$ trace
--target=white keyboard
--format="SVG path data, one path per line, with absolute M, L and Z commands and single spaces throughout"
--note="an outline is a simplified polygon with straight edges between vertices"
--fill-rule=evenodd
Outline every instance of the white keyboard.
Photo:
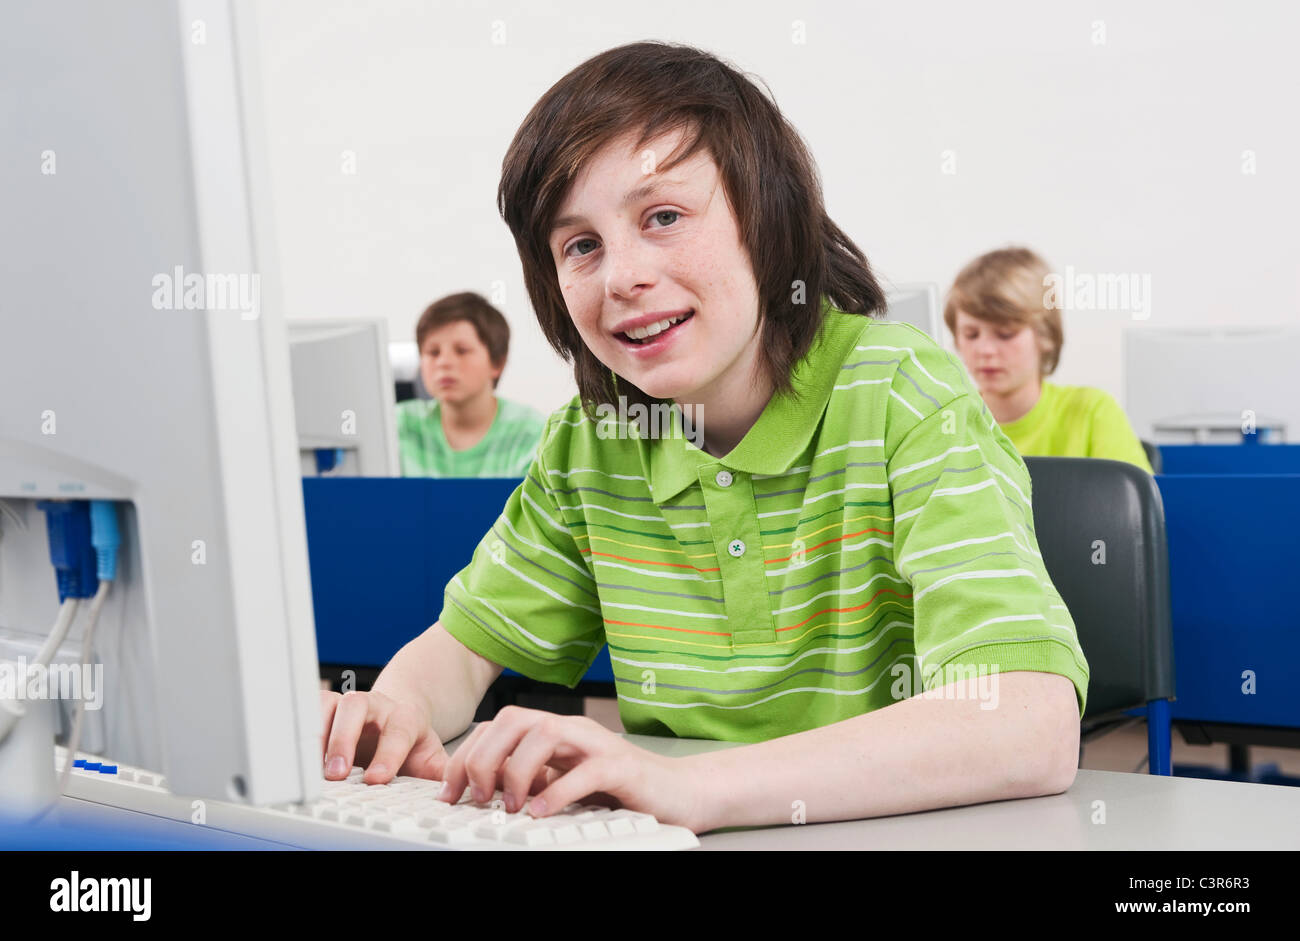
M 307 849 L 406 849 L 673 850 L 699 847 L 695 834 L 687 828 L 660 824 L 654 816 L 627 810 L 574 804 L 548 817 L 534 818 L 525 813 L 507 813 L 500 790 L 485 804 L 469 801 L 469 789 L 455 805 L 437 799 L 442 782 L 399 776 L 386 785 L 367 785 L 362 781 L 363 769 L 355 767 L 345 781 L 323 781 L 323 796 L 311 804 L 285 804 L 262 808 L 204 799 L 203 810 L 205 826 Z M 113 766 L 98 756 L 78 754 L 94 768 L 73 767 L 66 794 L 75 798 L 190 823 L 196 814 L 193 800 L 171 794 L 162 775 L 122 765 Z M 61 774 L 66 758 L 66 749 L 56 748 L 56 770 Z

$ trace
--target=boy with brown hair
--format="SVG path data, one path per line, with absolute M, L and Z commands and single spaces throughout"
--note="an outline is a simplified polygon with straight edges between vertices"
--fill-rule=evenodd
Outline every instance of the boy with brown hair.
M 645 41 L 609 50 L 581 64 L 541 97 L 521 126 L 504 160 L 498 203 L 518 246 L 532 304 L 551 344 L 574 361 L 579 396 L 550 417 L 534 464 L 465 569 L 448 585 L 440 621 L 394 656 L 369 693 L 322 694 L 326 776 L 341 779 L 357 759 L 373 784 L 399 773 L 445 780 L 444 799 L 455 801 L 469 786 L 478 802 L 503 789 L 507 812 L 547 816 L 594 795 L 700 832 L 723 827 L 849 819 L 1061 792 L 1074 779 L 1089 672 L 1069 614 L 1047 575 L 1034 537 L 1027 470 L 954 359 L 918 329 L 876 320 L 885 298 L 860 250 L 826 214 L 814 163 L 795 130 L 752 80 L 709 53 L 686 46 Z M 608 643 L 623 724 L 629 732 L 745 742 L 743 747 L 673 758 L 656 755 L 584 717 L 507 706 L 448 754 L 441 743 L 465 732 L 486 689 L 505 666 L 539 680 L 575 685 Z M 704 446 L 680 437 L 603 436 L 591 412 L 618 397 L 691 406 Z
M 432 398 L 411 400 L 398 404 L 398 432 L 403 476 L 412 477 L 523 477 L 532 461 L 545 419 L 532 409 L 494 395 L 507 358 L 510 333 L 505 317 L 482 296 L 468 292 L 446 296 L 430 305 L 417 321 L 416 334 L 422 384 Z

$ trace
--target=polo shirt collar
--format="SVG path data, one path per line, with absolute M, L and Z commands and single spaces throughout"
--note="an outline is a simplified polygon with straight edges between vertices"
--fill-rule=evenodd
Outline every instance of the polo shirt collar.
M 778 474 L 788 470 L 804 451 L 820 423 L 846 357 L 870 319 L 866 316 L 847 314 L 827 305 L 820 331 L 805 356 L 793 367 L 791 378 L 792 391 L 775 393 L 753 426 L 732 451 L 720 459 L 704 452 L 680 433 L 680 410 L 673 410 L 677 434 L 645 442 L 652 497 L 657 505 L 674 497 L 698 479 L 699 469 L 706 465 L 753 474 Z

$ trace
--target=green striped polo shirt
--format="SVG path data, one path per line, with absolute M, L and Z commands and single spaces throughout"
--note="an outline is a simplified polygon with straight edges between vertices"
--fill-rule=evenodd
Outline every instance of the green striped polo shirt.
M 1057 673 L 1073 680 L 1082 715 L 1089 673 L 1070 614 L 1047 576 L 1034 533 L 1028 470 L 955 359 L 917 328 L 829 309 L 813 347 L 793 370 L 793 393 L 775 395 L 742 441 L 722 459 L 705 453 L 683 434 L 679 413 L 643 423 L 650 435 L 641 436 L 635 414 L 586 416 L 576 399 L 549 417 L 536 460 L 467 565 L 447 586 L 440 621 L 462 644 L 497 663 L 538 680 L 575 686 L 603 645 L 609 644 L 622 722 L 628 732 L 744 742 L 767 740 L 848 719 L 956 680 L 987 703 L 998 672 L 1023 670 Z
M 455 451 L 446 439 L 437 400 L 409 400 L 397 405 L 397 425 L 402 474 L 407 477 L 522 477 L 530 468 L 545 422 L 543 416 L 530 408 L 499 397 L 496 416 L 484 437 L 470 448 Z

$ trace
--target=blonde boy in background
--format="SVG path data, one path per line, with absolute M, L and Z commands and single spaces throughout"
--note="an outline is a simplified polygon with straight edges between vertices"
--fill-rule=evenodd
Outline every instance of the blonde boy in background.
M 991 413 L 1022 456 L 1092 457 L 1126 461 L 1153 473 L 1145 452 L 1119 404 L 1106 391 L 1086 386 L 1059 385 L 1045 381 L 1058 364 L 1064 339 L 1060 312 L 1046 303 L 1048 265 L 1027 248 L 1013 247 L 986 253 L 972 261 L 958 274 L 945 305 L 944 317 L 957 349 Z

